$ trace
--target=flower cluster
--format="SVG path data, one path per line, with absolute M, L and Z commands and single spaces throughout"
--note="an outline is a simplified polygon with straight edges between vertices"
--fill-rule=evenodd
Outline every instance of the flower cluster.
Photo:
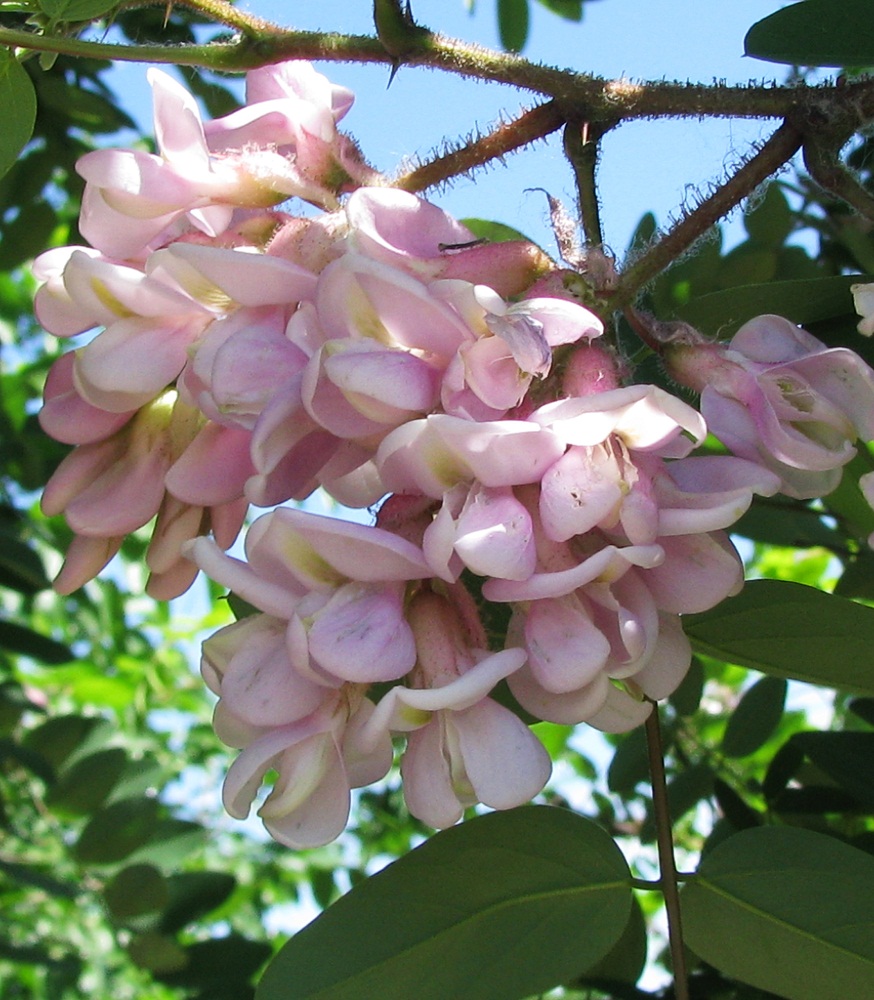
M 435 205 L 386 185 L 337 126 L 353 98 L 302 62 L 250 72 L 246 108 L 205 124 L 189 94 L 163 74 L 152 71 L 158 153 L 101 149 L 79 161 L 86 184 L 81 231 L 91 245 L 51 250 L 36 261 L 38 318 L 61 337 L 100 330 L 51 369 L 41 421 L 48 434 L 75 446 L 49 482 L 42 504 L 47 513 L 65 512 L 76 537 L 56 586 L 70 591 L 95 575 L 129 533 L 156 518 L 147 556 L 154 596 L 178 595 L 201 569 L 255 609 L 205 642 L 202 674 L 216 696 L 215 731 L 240 753 L 224 782 L 229 813 L 245 817 L 268 772 L 277 777 L 259 812 L 273 837 L 295 847 L 327 843 L 347 824 L 351 789 L 383 778 L 393 762 L 393 737 L 405 740 L 400 766 L 408 809 L 430 826 L 450 826 L 473 804 L 508 809 L 537 795 L 551 774 L 549 757 L 511 703 L 542 720 L 619 732 L 638 725 L 682 681 L 691 657 L 679 616 L 708 609 L 742 586 L 742 565 L 725 532 L 760 493 L 802 495 L 848 459 L 855 434 L 869 435 L 873 379 L 859 361 L 821 351 L 788 322 L 766 316 L 739 334 L 729 349 L 703 343 L 675 345 L 673 366 L 699 378 L 704 415 L 657 386 L 625 384 L 600 320 L 565 291 L 557 266 L 526 240 L 486 245 Z M 319 487 L 349 507 L 379 506 L 375 525 L 355 524 L 276 505 L 305 498 Z M 227 555 L 251 504 L 278 508 L 256 519 L 246 535 L 246 561 Z M 735 454 L 692 454 L 708 434 L 705 418 Z M 302 199 L 319 210 L 290 214 L 290 198 Z M 507 623 L 498 637 L 488 623 L 497 616 Z

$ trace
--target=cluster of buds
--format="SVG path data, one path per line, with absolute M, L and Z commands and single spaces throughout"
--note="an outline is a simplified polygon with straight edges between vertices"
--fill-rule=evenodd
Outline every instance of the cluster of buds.
M 273 836 L 290 846 L 314 846 L 334 839 L 347 824 L 351 789 L 383 778 L 393 762 L 393 738 L 405 738 L 400 767 L 409 811 L 435 828 L 453 824 L 470 805 L 509 808 L 537 796 L 550 776 L 549 756 L 509 702 L 542 720 L 620 732 L 638 725 L 682 681 L 691 657 L 679 616 L 708 609 L 742 587 L 742 565 L 726 533 L 758 495 L 804 490 L 792 470 L 840 469 L 857 433 L 868 436 L 874 381 L 862 362 L 819 357 L 804 333 L 773 317 L 758 321 L 801 345 L 781 361 L 749 354 L 749 331 L 729 350 L 703 342 L 673 345 L 672 369 L 702 390 L 705 413 L 735 454 L 692 454 L 708 434 L 703 414 L 657 386 L 625 384 L 599 319 L 564 290 L 556 264 L 525 240 L 485 246 L 437 206 L 386 185 L 336 126 L 353 99 L 306 64 L 293 62 L 249 73 L 245 109 L 204 124 L 190 95 L 162 73 L 152 72 L 158 154 L 101 149 L 80 161 L 86 188 L 81 229 L 91 246 L 51 250 L 37 260 L 37 316 L 59 337 L 101 329 L 86 345 L 62 357 L 50 373 L 41 421 L 49 434 L 74 446 L 45 489 L 44 510 L 65 513 L 76 537 L 56 586 L 68 592 L 95 576 L 128 534 L 156 518 L 147 557 L 153 596 L 181 594 L 200 569 L 246 601 L 255 611 L 204 643 L 203 676 L 218 699 L 214 725 L 223 742 L 241 751 L 224 782 L 228 812 L 245 817 L 268 772 L 277 777 L 259 812 Z M 282 506 L 320 488 L 347 506 L 378 508 L 375 525 L 351 523 Z M 276 508 L 248 528 L 245 561 L 227 554 L 251 505 Z M 490 635 L 482 611 L 504 606 L 505 635 Z M 722 421 L 714 393 L 748 415 Z M 289 214 L 292 196 L 317 207 L 317 213 Z M 764 385 L 774 417 L 767 416 L 750 386 Z M 797 448 L 775 449 L 785 428 Z

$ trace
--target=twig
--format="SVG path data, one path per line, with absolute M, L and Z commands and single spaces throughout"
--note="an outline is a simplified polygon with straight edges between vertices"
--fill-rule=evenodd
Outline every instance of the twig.
M 664 748 L 661 734 L 658 705 L 653 702 L 652 711 L 646 721 L 647 752 L 650 770 L 660 874 L 659 883 L 664 897 L 667 916 L 670 952 L 672 962 L 676 1000 L 689 1000 L 688 980 L 683 943 L 677 872 L 673 849 L 672 826 L 668 801 L 663 758 Z
M 632 301 L 640 289 L 674 261 L 712 226 L 727 214 L 785 163 L 802 147 L 803 135 L 795 125 L 787 121 L 782 124 L 755 154 L 709 197 L 681 220 L 657 243 L 629 267 L 620 278 L 618 290 L 612 301 L 617 308 L 624 306 Z
M 567 124 L 564 133 L 564 150 L 574 172 L 581 220 L 586 243 L 588 247 L 599 248 L 603 245 L 603 234 L 600 216 L 600 206 L 597 192 L 596 175 L 597 164 L 600 151 L 600 140 L 618 122 L 614 121 L 606 124 L 574 121 Z
M 421 191 L 510 153 L 555 131 L 563 125 L 564 119 L 554 102 L 549 102 L 524 113 L 513 121 L 501 124 L 492 131 L 481 137 L 417 167 L 393 181 L 393 186 L 412 192 Z

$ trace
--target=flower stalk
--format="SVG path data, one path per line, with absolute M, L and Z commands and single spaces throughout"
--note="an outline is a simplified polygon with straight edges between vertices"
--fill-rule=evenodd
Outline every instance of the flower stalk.
M 659 718 L 658 704 L 653 703 L 653 709 L 645 723 L 648 762 L 649 762 L 660 873 L 659 886 L 664 897 L 668 924 L 669 942 L 676 1000 L 689 1000 L 689 990 L 683 939 L 681 913 L 678 886 L 678 875 L 673 849 L 672 826 L 664 768 L 664 749 Z

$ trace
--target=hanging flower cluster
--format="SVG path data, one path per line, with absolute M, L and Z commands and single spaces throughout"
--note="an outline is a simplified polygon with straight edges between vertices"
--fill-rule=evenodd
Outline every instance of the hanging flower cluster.
M 438 207 L 386 185 L 337 126 L 353 99 L 305 63 L 292 62 L 248 73 L 245 108 L 204 124 L 190 95 L 164 74 L 152 70 L 157 154 L 101 149 L 78 164 L 86 186 L 80 230 L 91 246 L 51 250 L 36 261 L 38 319 L 58 337 L 101 331 L 51 369 L 41 423 L 51 436 L 75 446 L 48 483 L 42 503 L 47 514 L 64 512 L 76 535 L 56 587 L 69 592 L 97 574 L 129 533 L 155 520 L 147 557 L 150 593 L 163 599 L 183 592 L 200 568 L 256 609 L 203 644 L 203 675 L 218 699 L 214 723 L 220 739 L 241 751 L 224 782 L 229 813 L 244 818 L 269 771 L 277 777 L 259 812 L 273 836 L 292 847 L 325 844 L 344 830 L 353 789 L 383 778 L 393 762 L 393 737 L 405 737 L 400 769 L 410 812 L 435 828 L 453 824 L 474 803 L 506 809 L 536 796 L 550 776 L 550 758 L 530 730 L 494 693 L 503 681 L 520 707 L 539 719 L 618 732 L 635 726 L 682 681 L 691 657 L 679 616 L 708 609 L 742 587 L 742 565 L 725 532 L 759 495 L 810 496 L 838 476 L 857 434 L 873 438 L 874 375 L 852 354 L 820 351 L 813 339 L 777 317 L 763 317 L 737 335 L 730 349 L 702 341 L 671 346 L 672 371 L 702 393 L 702 413 L 656 386 L 624 384 L 599 319 L 565 292 L 555 264 L 525 240 L 484 246 Z M 349 507 L 380 506 L 375 525 L 355 524 L 279 506 L 248 529 L 245 561 L 227 555 L 251 504 L 272 508 L 320 488 Z M 707 436 L 706 418 L 734 455 L 692 454 Z M 502 610 L 506 628 L 498 642 L 489 624 Z M 291 215 L 291 197 L 318 209 Z

